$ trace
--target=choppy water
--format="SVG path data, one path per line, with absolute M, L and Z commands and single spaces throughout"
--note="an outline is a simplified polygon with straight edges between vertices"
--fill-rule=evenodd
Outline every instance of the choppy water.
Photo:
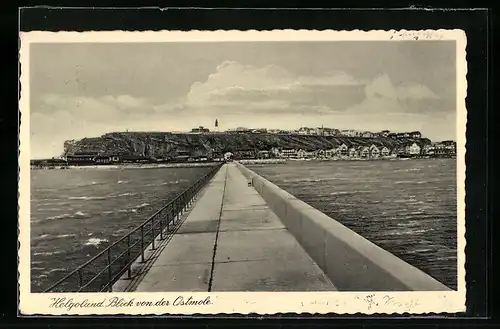
M 248 167 L 300 199 L 330 216 L 369 240 L 427 273 L 452 288 L 456 290 L 457 262 L 457 234 L 456 159 L 430 159 L 426 160 L 362 161 L 294 162 L 281 164 L 248 165 Z
M 212 167 L 198 167 L 194 168 L 110 169 L 31 170 L 31 259 L 32 291 L 41 291 L 49 286 L 102 250 L 109 244 L 123 236 L 196 181 L 209 171 Z

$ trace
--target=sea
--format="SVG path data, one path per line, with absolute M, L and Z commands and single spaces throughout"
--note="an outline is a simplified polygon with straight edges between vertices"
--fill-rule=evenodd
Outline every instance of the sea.
M 251 169 L 303 201 L 316 208 L 372 242 L 432 276 L 452 289 L 457 289 L 457 200 L 456 159 L 396 159 L 394 160 L 358 161 L 296 161 L 283 164 L 270 164 L 246 165 Z
M 450 159 L 432 159 L 400 160 L 354 161 L 296 161 L 284 163 L 248 164 L 249 168 L 376 244 L 432 276 L 452 288 L 456 290 L 457 260 L 456 160 Z M 42 291 L 134 228 L 209 171 L 213 167 L 169 168 L 99 168 L 77 169 L 31 170 L 31 288 L 33 292 Z
M 32 292 L 39 292 L 44 290 L 133 229 L 211 170 L 214 166 L 200 166 L 198 167 L 170 168 L 121 168 L 117 167 L 41 170 L 31 170 L 31 288 Z

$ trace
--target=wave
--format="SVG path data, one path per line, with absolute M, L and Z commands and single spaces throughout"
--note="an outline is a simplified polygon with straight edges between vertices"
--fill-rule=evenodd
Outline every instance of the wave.
M 108 242 L 108 240 L 106 239 L 95 238 L 91 238 L 87 240 L 84 245 L 88 246 L 92 245 L 93 246 L 97 246 L 102 243 L 104 242 Z
M 88 214 L 87 214 L 83 212 L 79 211 L 75 213 L 74 216 L 74 217 L 85 218 L 83 217 L 88 217 Z
M 62 251 L 54 251 L 52 252 L 34 252 L 33 255 L 36 256 L 49 256 L 62 253 Z
M 332 192 L 328 195 L 348 195 L 362 193 L 372 193 L 375 191 L 364 190 L 360 190 L 358 191 L 344 191 Z
M 119 213 L 137 213 L 139 209 L 140 210 L 150 205 L 149 203 L 143 203 L 130 208 L 122 209 L 115 211 L 105 211 L 104 214 Z
M 63 214 L 52 216 L 45 218 L 48 220 L 55 220 L 67 218 L 73 216 L 70 214 L 66 213 L 64 214 Z
M 131 196 L 137 195 L 139 193 L 126 192 L 128 193 L 123 193 L 113 196 L 116 197 Z
M 84 201 L 91 200 L 106 200 L 106 199 L 122 197 L 127 196 L 131 196 L 138 195 L 138 193 L 130 192 L 125 192 L 127 193 L 115 194 L 111 194 L 104 196 L 82 196 L 72 197 L 68 197 L 68 199 L 73 200 L 86 200 Z
M 43 234 L 35 238 L 33 239 L 35 240 L 39 240 L 44 239 L 50 236 L 50 234 Z
M 79 218 L 86 218 L 90 216 L 88 214 L 81 211 L 78 211 L 73 214 L 70 214 L 66 213 L 58 215 L 47 217 L 46 220 L 58 220 L 62 219 Z M 33 222 L 37 222 L 39 221 L 35 221 Z
M 47 274 L 53 273 L 54 272 L 65 271 L 68 269 L 62 268 L 56 268 L 45 272 Z
M 63 238 L 70 237 L 74 237 L 77 235 L 73 234 L 64 234 L 60 235 L 57 235 L 56 238 Z
M 68 197 L 68 199 L 75 200 L 103 200 L 107 198 L 104 196 L 79 196 L 77 197 Z
M 421 168 L 409 168 L 405 169 L 399 169 L 392 171 L 395 172 L 406 172 L 417 171 L 421 171 Z
M 116 182 L 118 183 L 116 184 L 126 184 L 130 182 L 127 180 L 120 180 Z

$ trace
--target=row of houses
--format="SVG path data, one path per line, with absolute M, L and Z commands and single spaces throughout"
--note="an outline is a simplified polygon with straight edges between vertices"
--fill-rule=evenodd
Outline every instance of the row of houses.
M 417 143 L 410 143 L 406 145 L 391 148 L 387 146 L 382 146 L 373 144 L 368 146 L 349 146 L 342 144 L 337 147 L 328 149 L 288 148 L 281 149 L 277 148 L 272 148 L 269 150 L 243 150 L 234 152 L 235 159 L 263 159 L 272 158 L 295 159 L 317 159 L 340 158 L 373 158 L 396 157 L 444 156 L 454 156 L 456 152 L 455 142 L 449 141 L 422 146 Z
M 336 136 L 353 137 L 374 138 L 378 137 L 393 138 L 422 138 L 422 134 L 418 131 L 395 133 L 393 133 L 388 130 L 384 130 L 379 132 L 361 131 L 350 129 L 341 130 L 333 128 L 321 127 L 312 128 L 308 127 L 301 127 L 298 129 L 292 130 L 257 128 L 236 127 L 238 128 L 227 129 L 226 133 L 259 134 L 292 134 L 312 136 Z M 197 134 L 210 133 L 210 129 L 200 126 L 199 127 L 193 128 L 190 133 Z

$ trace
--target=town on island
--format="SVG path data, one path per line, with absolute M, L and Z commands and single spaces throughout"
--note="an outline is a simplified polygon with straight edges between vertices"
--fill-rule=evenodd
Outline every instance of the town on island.
M 240 127 L 219 132 L 217 119 L 214 130 L 201 126 L 197 127 L 188 132 L 117 132 L 105 134 L 99 137 L 85 138 L 78 140 L 65 141 L 63 154 L 58 157 L 31 160 L 31 169 L 51 169 L 58 168 L 65 169 L 71 166 L 80 166 L 171 163 L 175 164 L 205 162 L 244 161 L 261 161 L 324 160 L 375 160 L 401 158 L 454 158 L 456 154 L 456 142 L 451 140 L 436 142 L 422 136 L 419 131 L 403 132 L 392 132 L 388 130 L 377 132 L 338 129 L 321 127 L 313 128 L 304 127 L 294 130 L 268 129 L 264 128 L 253 129 Z

